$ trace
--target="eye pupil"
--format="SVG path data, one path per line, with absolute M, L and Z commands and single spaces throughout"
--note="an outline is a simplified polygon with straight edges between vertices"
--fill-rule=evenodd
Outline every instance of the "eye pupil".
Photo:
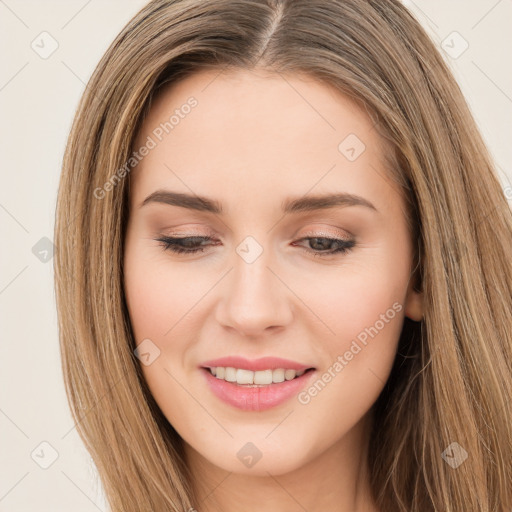
M 325 238 L 315 237 L 310 239 L 311 240 L 310 244 L 314 249 L 318 250 L 327 249 L 330 244 L 336 241 Z M 319 240 L 324 242 L 318 243 Z
M 181 239 L 181 244 L 186 247 L 194 247 L 204 239 L 203 237 L 189 237 Z

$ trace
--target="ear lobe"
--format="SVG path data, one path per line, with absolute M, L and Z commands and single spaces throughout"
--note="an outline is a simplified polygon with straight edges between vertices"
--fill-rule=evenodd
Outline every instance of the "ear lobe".
M 408 292 L 406 297 L 405 310 L 405 316 L 411 319 L 411 320 L 419 322 L 423 319 L 423 293 L 415 290 L 411 283 L 409 287 Z

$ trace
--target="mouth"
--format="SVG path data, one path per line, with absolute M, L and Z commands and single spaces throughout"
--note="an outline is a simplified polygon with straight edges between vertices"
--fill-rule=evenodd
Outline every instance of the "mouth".
M 277 358 L 264 358 L 252 362 L 238 358 L 226 358 L 222 360 L 216 360 L 214 364 L 204 362 L 200 369 L 206 381 L 207 386 L 214 396 L 224 403 L 243 411 L 256 411 L 260 412 L 286 403 L 306 387 L 316 373 L 316 368 L 307 366 Z

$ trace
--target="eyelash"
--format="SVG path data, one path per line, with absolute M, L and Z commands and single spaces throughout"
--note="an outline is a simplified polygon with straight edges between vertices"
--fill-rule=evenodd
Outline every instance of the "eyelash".
M 192 254 L 204 251 L 204 247 L 196 247 L 191 249 L 187 249 L 177 244 L 186 240 L 195 240 L 199 242 L 208 242 L 212 240 L 212 238 L 207 236 L 196 236 L 176 238 L 163 236 L 155 240 L 159 241 L 165 250 L 169 250 L 178 254 Z M 306 252 L 310 253 L 315 257 L 328 257 L 337 254 L 345 254 L 352 250 L 355 245 L 355 240 L 347 240 L 325 237 L 304 237 L 298 241 L 311 240 L 324 240 L 339 244 L 338 248 L 330 252 L 320 252 L 310 249 L 303 248 Z

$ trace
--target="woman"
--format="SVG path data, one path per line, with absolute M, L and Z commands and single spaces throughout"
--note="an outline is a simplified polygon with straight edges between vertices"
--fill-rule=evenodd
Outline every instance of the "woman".
M 55 272 L 64 378 L 77 428 L 98 469 L 112 511 L 217 510 L 494 511 L 511 509 L 512 453 L 512 339 L 512 216 L 492 163 L 460 91 L 433 43 L 405 8 L 396 0 L 233 1 L 161 0 L 149 2 L 120 33 L 98 65 L 79 106 L 66 149 L 57 207 Z

